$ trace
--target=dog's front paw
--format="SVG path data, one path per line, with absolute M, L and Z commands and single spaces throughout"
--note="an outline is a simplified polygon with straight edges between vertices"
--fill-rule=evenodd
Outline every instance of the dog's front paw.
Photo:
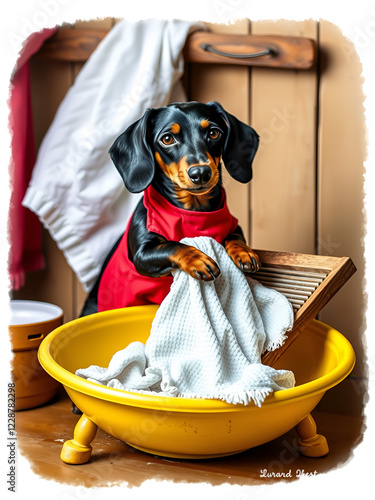
M 230 240 L 225 243 L 225 248 L 228 254 L 237 267 L 242 270 L 246 274 L 250 274 L 255 272 L 259 270 L 261 265 L 259 258 L 256 253 L 251 250 L 245 243 L 239 240 Z
M 206 281 L 212 281 L 220 275 L 220 270 L 216 262 L 211 258 L 201 251 L 191 246 L 184 245 L 177 250 L 173 256 L 173 261 L 174 265 L 196 279 Z

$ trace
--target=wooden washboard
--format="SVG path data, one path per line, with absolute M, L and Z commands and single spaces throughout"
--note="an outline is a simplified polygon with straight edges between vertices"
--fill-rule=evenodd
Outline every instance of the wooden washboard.
M 329 301 L 357 270 L 351 259 L 346 257 L 319 256 L 295 253 L 254 250 L 259 256 L 262 266 L 260 270 L 252 276 L 265 286 L 274 289 L 285 295 L 292 304 L 295 315 L 294 325 L 283 346 L 274 351 L 265 353 L 262 357 L 262 362 L 271 367 L 290 346 L 310 320 L 314 318 Z

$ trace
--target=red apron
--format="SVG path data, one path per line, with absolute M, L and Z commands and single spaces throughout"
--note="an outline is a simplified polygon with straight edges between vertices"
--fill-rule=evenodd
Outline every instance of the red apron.
M 221 209 L 211 212 L 199 212 L 182 209 L 175 206 L 169 202 L 150 185 L 144 192 L 143 202 L 147 212 L 147 229 L 152 232 L 158 233 L 170 241 L 179 241 L 185 237 L 208 236 L 213 238 L 220 243 L 237 227 L 238 221 L 229 212 L 226 201 L 226 195 L 223 188 L 222 193 Z M 116 250 L 107 265 L 101 279 L 98 292 L 98 311 L 114 309 L 138 305 L 155 304 L 160 304 L 168 293 L 173 280 L 172 276 L 153 278 L 139 274 L 128 256 L 128 235 L 131 219 L 126 230 Z

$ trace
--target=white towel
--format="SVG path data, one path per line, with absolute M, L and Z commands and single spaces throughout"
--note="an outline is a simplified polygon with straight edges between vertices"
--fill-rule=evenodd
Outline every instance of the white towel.
M 152 391 L 159 395 L 193 398 L 218 399 L 231 403 L 249 404 L 251 400 L 260 407 L 266 396 L 274 391 L 292 387 L 295 383 L 293 372 L 285 370 L 277 370 L 261 364 L 261 355 L 267 350 L 273 350 L 284 342 L 287 332 L 293 327 L 293 308 L 284 296 L 245 276 L 233 263 L 222 246 L 210 237 L 184 238 L 182 242 L 196 247 L 214 259 L 219 265 L 222 274 L 212 282 L 198 281 L 182 271 L 177 270 L 169 293 L 160 306 L 153 321 L 150 337 L 145 346 L 137 341 L 115 354 L 107 368 L 94 366 L 78 370 L 75 374 L 111 387 L 133 391 Z
M 107 254 L 124 229 L 140 196 L 127 192 L 119 175 L 107 152 L 117 136 L 136 120 L 140 118 L 148 107 L 160 107 L 172 102 L 186 100 L 179 81 L 183 73 L 183 63 L 182 50 L 188 35 L 195 29 L 205 29 L 203 25 L 179 21 L 150 20 L 132 23 L 123 20 L 116 24 L 96 49 L 82 69 L 60 105 L 55 117 L 42 143 L 23 205 L 36 213 L 64 253 L 68 263 L 72 268 L 86 291 L 90 289 L 100 271 L 101 266 Z

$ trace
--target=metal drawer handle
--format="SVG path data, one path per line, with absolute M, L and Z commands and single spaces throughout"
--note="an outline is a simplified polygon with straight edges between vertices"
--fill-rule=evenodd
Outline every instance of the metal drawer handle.
M 267 48 L 265 51 L 257 53 L 247 54 L 237 54 L 229 53 L 218 50 L 214 48 L 209 44 L 201 44 L 201 49 L 205 51 L 211 52 L 219 55 L 233 58 L 242 59 L 255 58 L 265 56 L 267 55 L 276 56 L 278 51 L 273 48 Z

